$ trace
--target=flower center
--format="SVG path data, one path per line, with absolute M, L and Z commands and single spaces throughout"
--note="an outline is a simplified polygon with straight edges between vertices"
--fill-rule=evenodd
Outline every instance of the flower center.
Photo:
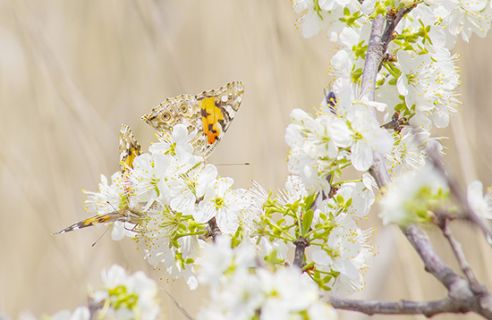
M 120 285 L 115 287 L 108 290 L 109 297 L 111 305 L 116 309 L 125 308 L 132 310 L 135 308 L 138 302 L 138 295 L 134 293 L 128 293 L 126 286 Z
M 225 203 L 224 204 L 224 199 L 222 198 L 215 198 L 214 202 L 215 206 L 216 209 L 220 209 L 223 208 Z

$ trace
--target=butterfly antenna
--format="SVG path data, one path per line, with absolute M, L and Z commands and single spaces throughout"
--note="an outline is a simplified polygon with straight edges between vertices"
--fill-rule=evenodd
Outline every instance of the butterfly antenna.
M 186 310 L 174 297 L 166 288 L 163 288 L 163 289 L 168 296 L 174 303 L 175 305 L 178 309 L 184 316 L 186 319 L 191 320 L 195 320 L 191 316 Z
M 91 247 L 95 247 L 95 246 L 107 232 L 109 229 L 109 227 L 107 227 L 103 233 L 91 244 Z
M 106 203 L 112 207 L 114 211 L 119 211 L 107 200 L 106 199 Z
M 221 163 L 215 165 L 217 166 L 248 166 L 252 164 L 248 162 L 243 162 L 245 163 Z

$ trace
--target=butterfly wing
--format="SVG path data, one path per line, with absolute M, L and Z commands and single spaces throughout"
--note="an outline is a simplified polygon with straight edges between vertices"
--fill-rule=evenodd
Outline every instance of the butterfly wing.
M 141 154 L 141 147 L 128 125 L 122 124 L 120 131 L 119 142 L 121 172 L 124 174 L 133 168 L 133 162 L 136 157 Z M 55 234 L 60 234 L 99 224 L 107 223 L 117 221 L 126 221 L 135 223 L 133 211 L 128 208 L 105 214 L 97 215 L 83 220 L 71 225 Z
M 98 224 L 112 222 L 121 220 L 125 220 L 125 216 L 119 212 L 115 211 L 107 214 L 100 215 L 96 215 L 73 224 L 60 231 L 54 234 L 60 234 L 80 229 Z
M 202 144 L 202 153 L 206 156 L 210 154 L 217 145 L 229 127 L 236 114 L 239 109 L 244 91 L 243 86 L 241 82 L 231 82 L 218 89 L 203 92 L 199 95 L 196 96 L 200 106 L 200 112 L 202 119 L 202 131 L 206 141 Z
M 220 88 L 202 92 L 201 94 L 195 95 L 183 95 L 167 99 L 149 113 L 141 118 L 158 131 L 160 137 L 167 141 L 170 141 L 173 128 L 176 124 L 185 124 L 188 128 L 189 132 L 197 131 L 198 133 L 192 143 L 195 149 L 202 156 L 207 157 L 215 147 L 229 127 L 230 124 L 239 108 L 244 90 L 241 82 L 231 82 Z
M 120 164 L 122 173 L 126 173 L 129 169 L 133 168 L 133 162 L 136 157 L 141 154 L 141 147 L 128 125 L 122 124 L 120 131 L 119 140 Z
M 143 116 L 142 119 L 143 120 L 157 131 L 160 138 L 166 141 L 170 141 L 172 138 L 173 127 L 178 124 L 183 124 L 187 125 L 189 131 L 198 129 L 198 123 L 200 119 L 199 106 L 195 96 L 191 95 L 181 95 L 172 98 L 168 98 L 151 110 L 151 112 Z

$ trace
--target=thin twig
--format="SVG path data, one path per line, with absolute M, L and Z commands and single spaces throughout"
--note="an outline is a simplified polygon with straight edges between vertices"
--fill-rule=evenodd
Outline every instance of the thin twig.
M 383 56 L 386 51 L 389 44 L 393 39 L 395 30 L 398 24 L 405 15 L 406 15 L 418 5 L 414 3 L 414 5 L 400 9 L 396 13 L 391 11 L 387 15 L 386 22 L 386 26 L 381 39 L 382 44 L 383 48 L 382 50 Z M 379 68 L 382 67 L 380 63 Z
M 172 300 L 179 311 L 184 315 L 186 319 L 190 320 L 194 320 L 194 319 L 174 297 L 170 293 L 167 289 L 163 288 L 163 289 L 171 300 Z
M 463 209 L 466 217 L 481 230 L 484 235 L 487 239 L 492 239 L 492 233 L 486 222 L 473 210 L 470 205 L 465 194 L 461 189 L 459 185 L 446 171 L 440 155 L 436 147 L 429 147 L 427 150 L 427 154 L 431 162 L 434 167 L 441 175 L 445 179 L 450 191 L 452 195 L 457 201 Z
M 407 238 L 417 252 L 424 263 L 426 271 L 430 273 L 444 285 L 448 289 L 450 297 L 457 299 L 467 299 L 473 296 L 473 294 L 470 290 L 467 281 L 456 273 L 448 266 L 441 259 L 436 253 L 433 248 L 429 238 L 420 228 L 415 225 L 411 225 L 401 229 Z
M 486 290 L 483 285 L 480 284 L 477 279 L 467 260 L 460 243 L 455 239 L 449 227 L 449 222 L 445 219 L 439 222 L 439 226 L 441 229 L 445 238 L 446 238 L 449 243 L 455 257 L 459 264 L 460 268 L 470 284 L 470 288 L 474 294 L 479 295 L 483 294 Z
M 446 313 L 466 313 L 470 311 L 467 305 L 462 303 L 457 303 L 451 299 L 448 298 L 440 300 L 423 302 L 403 300 L 394 302 L 363 300 L 356 300 L 335 298 L 331 297 L 330 300 L 331 305 L 336 308 L 339 309 L 354 311 L 370 315 L 378 314 L 393 315 L 413 315 L 420 314 L 429 317 L 439 314 Z M 468 304 L 472 305 L 474 300 L 469 300 Z

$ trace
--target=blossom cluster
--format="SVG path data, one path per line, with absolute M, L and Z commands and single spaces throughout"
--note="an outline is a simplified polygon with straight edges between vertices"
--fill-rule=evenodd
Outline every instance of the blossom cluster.
M 152 320 L 158 318 L 160 309 L 157 300 L 157 287 L 154 281 L 150 279 L 142 272 L 137 272 L 132 275 L 128 275 L 122 267 L 117 265 L 114 265 L 106 271 L 102 271 L 102 279 L 103 285 L 89 292 L 89 306 L 81 306 L 72 311 L 66 310 L 60 311 L 51 316 L 45 316 L 41 319 L 58 320 L 79 320 L 102 319 L 127 320 L 132 319 Z M 26 313 L 21 316 L 21 320 L 35 320 L 35 317 Z
M 455 111 L 457 106 L 456 91 L 460 81 L 456 65 L 456 57 L 451 52 L 459 36 L 467 42 L 473 33 L 483 37 L 488 32 L 492 19 L 492 2 L 488 0 L 471 1 L 417 0 L 404 1 L 374 0 L 368 1 L 346 0 L 294 0 L 294 10 L 300 14 L 299 23 L 304 37 L 311 37 L 321 32 L 325 33 L 339 48 L 330 61 L 333 79 L 330 93 L 322 102 L 315 117 L 298 110 L 292 112 L 293 122 L 287 130 L 286 139 L 290 147 L 289 168 L 293 174 L 298 175 L 312 192 L 329 189 L 338 176 L 343 176 L 341 169 L 351 166 L 363 174 L 374 164 L 373 154 L 380 154 L 391 173 L 404 175 L 382 202 L 381 216 L 386 223 L 406 223 L 431 220 L 426 212 L 431 210 L 438 198 L 447 198 L 445 182 L 437 190 L 434 180 L 430 186 L 425 183 L 424 174 L 405 172 L 423 167 L 421 171 L 433 176 L 439 175 L 425 161 L 426 149 L 431 145 L 440 149 L 438 140 L 432 137 L 431 129 L 448 127 L 451 112 Z M 384 28 L 390 27 L 390 21 L 398 21 L 397 26 L 386 40 L 385 52 L 376 81 L 376 102 L 368 102 L 368 97 L 362 96 L 360 91 L 363 71 L 370 35 L 371 22 L 378 15 L 384 15 L 388 20 Z M 418 208 L 409 209 L 409 204 L 418 202 L 423 195 L 423 189 L 432 190 L 423 205 Z M 407 183 L 416 179 L 409 187 Z
M 288 177 L 284 192 L 275 198 L 270 198 L 265 204 L 265 213 L 260 216 L 260 226 L 258 232 L 263 238 L 265 260 L 277 265 L 286 263 L 286 253 L 290 246 L 305 246 L 305 255 L 304 260 L 299 262 L 304 268 L 306 275 L 310 276 L 321 288 L 339 293 L 350 293 L 363 287 L 363 272 L 367 265 L 367 259 L 372 256 L 372 250 L 368 243 L 369 231 L 360 229 L 356 222 L 362 217 L 366 216 L 370 207 L 374 201 L 373 180 L 368 176 L 365 182 L 349 182 L 337 185 L 330 190 L 337 194 L 309 194 L 299 177 L 293 175 Z
M 271 265 L 292 264 L 288 253 L 295 250 L 297 241 L 306 241 L 306 256 L 298 264 L 307 268 L 306 274 L 325 290 L 334 290 L 338 292 L 350 292 L 363 286 L 363 272 L 366 267 L 366 259 L 373 254 L 367 242 L 369 232 L 357 227 L 357 220 L 366 215 L 374 199 L 374 180 L 368 175 L 353 181 L 340 181 L 330 189 L 330 185 L 322 189 L 316 186 L 314 193 L 297 174 L 288 177 L 285 190 L 279 194 L 268 194 L 261 186 L 256 185 L 249 189 L 233 188 L 232 178 L 219 176 L 216 167 L 211 164 L 206 164 L 203 158 L 194 154 L 191 142 L 195 133 L 189 132 L 185 126 L 179 124 L 174 127 L 171 140 L 154 143 L 149 147 L 149 151 L 136 157 L 131 170 L 125 174 L 115 173 L 110 184 L 103 176 L 99 192 L 90 192 L 86 207 L 96 213 L 106 213 L 119 207 L 138 217 L 114 223 L 113 238 L 132 237 L 142 244 L 145 257 L 153 266 L 162 267 L 171 275 L 185 278 L 190 288 L 195 288 L 199 285 L 196 277 L 196 261 L 207 241 L 214 238 L 219 234 L 230 237 L 233 241 L 259 243 L 258 257 Z M 295 128 L 291 127 L 287 130 L 294 134 Z
M 232 248 L 230 239 L 221 236 L 215 243 L 206 247 L 199 262 L 199 274 L 201 282 L 208 284 L 211 288 L 211 300 L 207 306 L 201 310 L 198 316 L 199 320 L 218 319 L 259 319 L 263 320 L 286 319 L 327 320 L 336 319 L 336 314 L 330 306 L 320 300 L 320 293 L 316 285 L 295 266 L 272 269 L 265 265 L 259 265 L 255 246 L 249 242 L 243 242 L 239 246 Z
M 103 177 L 98 192 L 91 192 L 86 202 L 88 210 L 98 214 L 111 212 L 116 208 L 123 208 L 137 214 L 136 218 L 114 223 L 113 239 L 118 240 L 126 236 L 134 238 L 143 245 L 145 257 L 153 266 L 163 266 L 170 275 L 185 277 L 190 288 L 196 288 L 197 284 L 193 269 L 193 265 L 203 241 L 214 233 L 233 234 L 237 231 L 240 225 L 252 224 L 244 215 L 247 210 L 255 204 L 249 190 L 233 188 L 233 180 L 228 177 L 219 177 L 216 166 L 206 163 L 202 157 L 193 153 L 192 140 L 195 132 L 189 132 L 185 125 L 179 124 L 174 127 L 171 140 L 154 143 L 149 147 L 149 151 L 136 157 L 133 162 L 133 168 L 125 175 L 119 172 L 113 174 L 111 184 Z

